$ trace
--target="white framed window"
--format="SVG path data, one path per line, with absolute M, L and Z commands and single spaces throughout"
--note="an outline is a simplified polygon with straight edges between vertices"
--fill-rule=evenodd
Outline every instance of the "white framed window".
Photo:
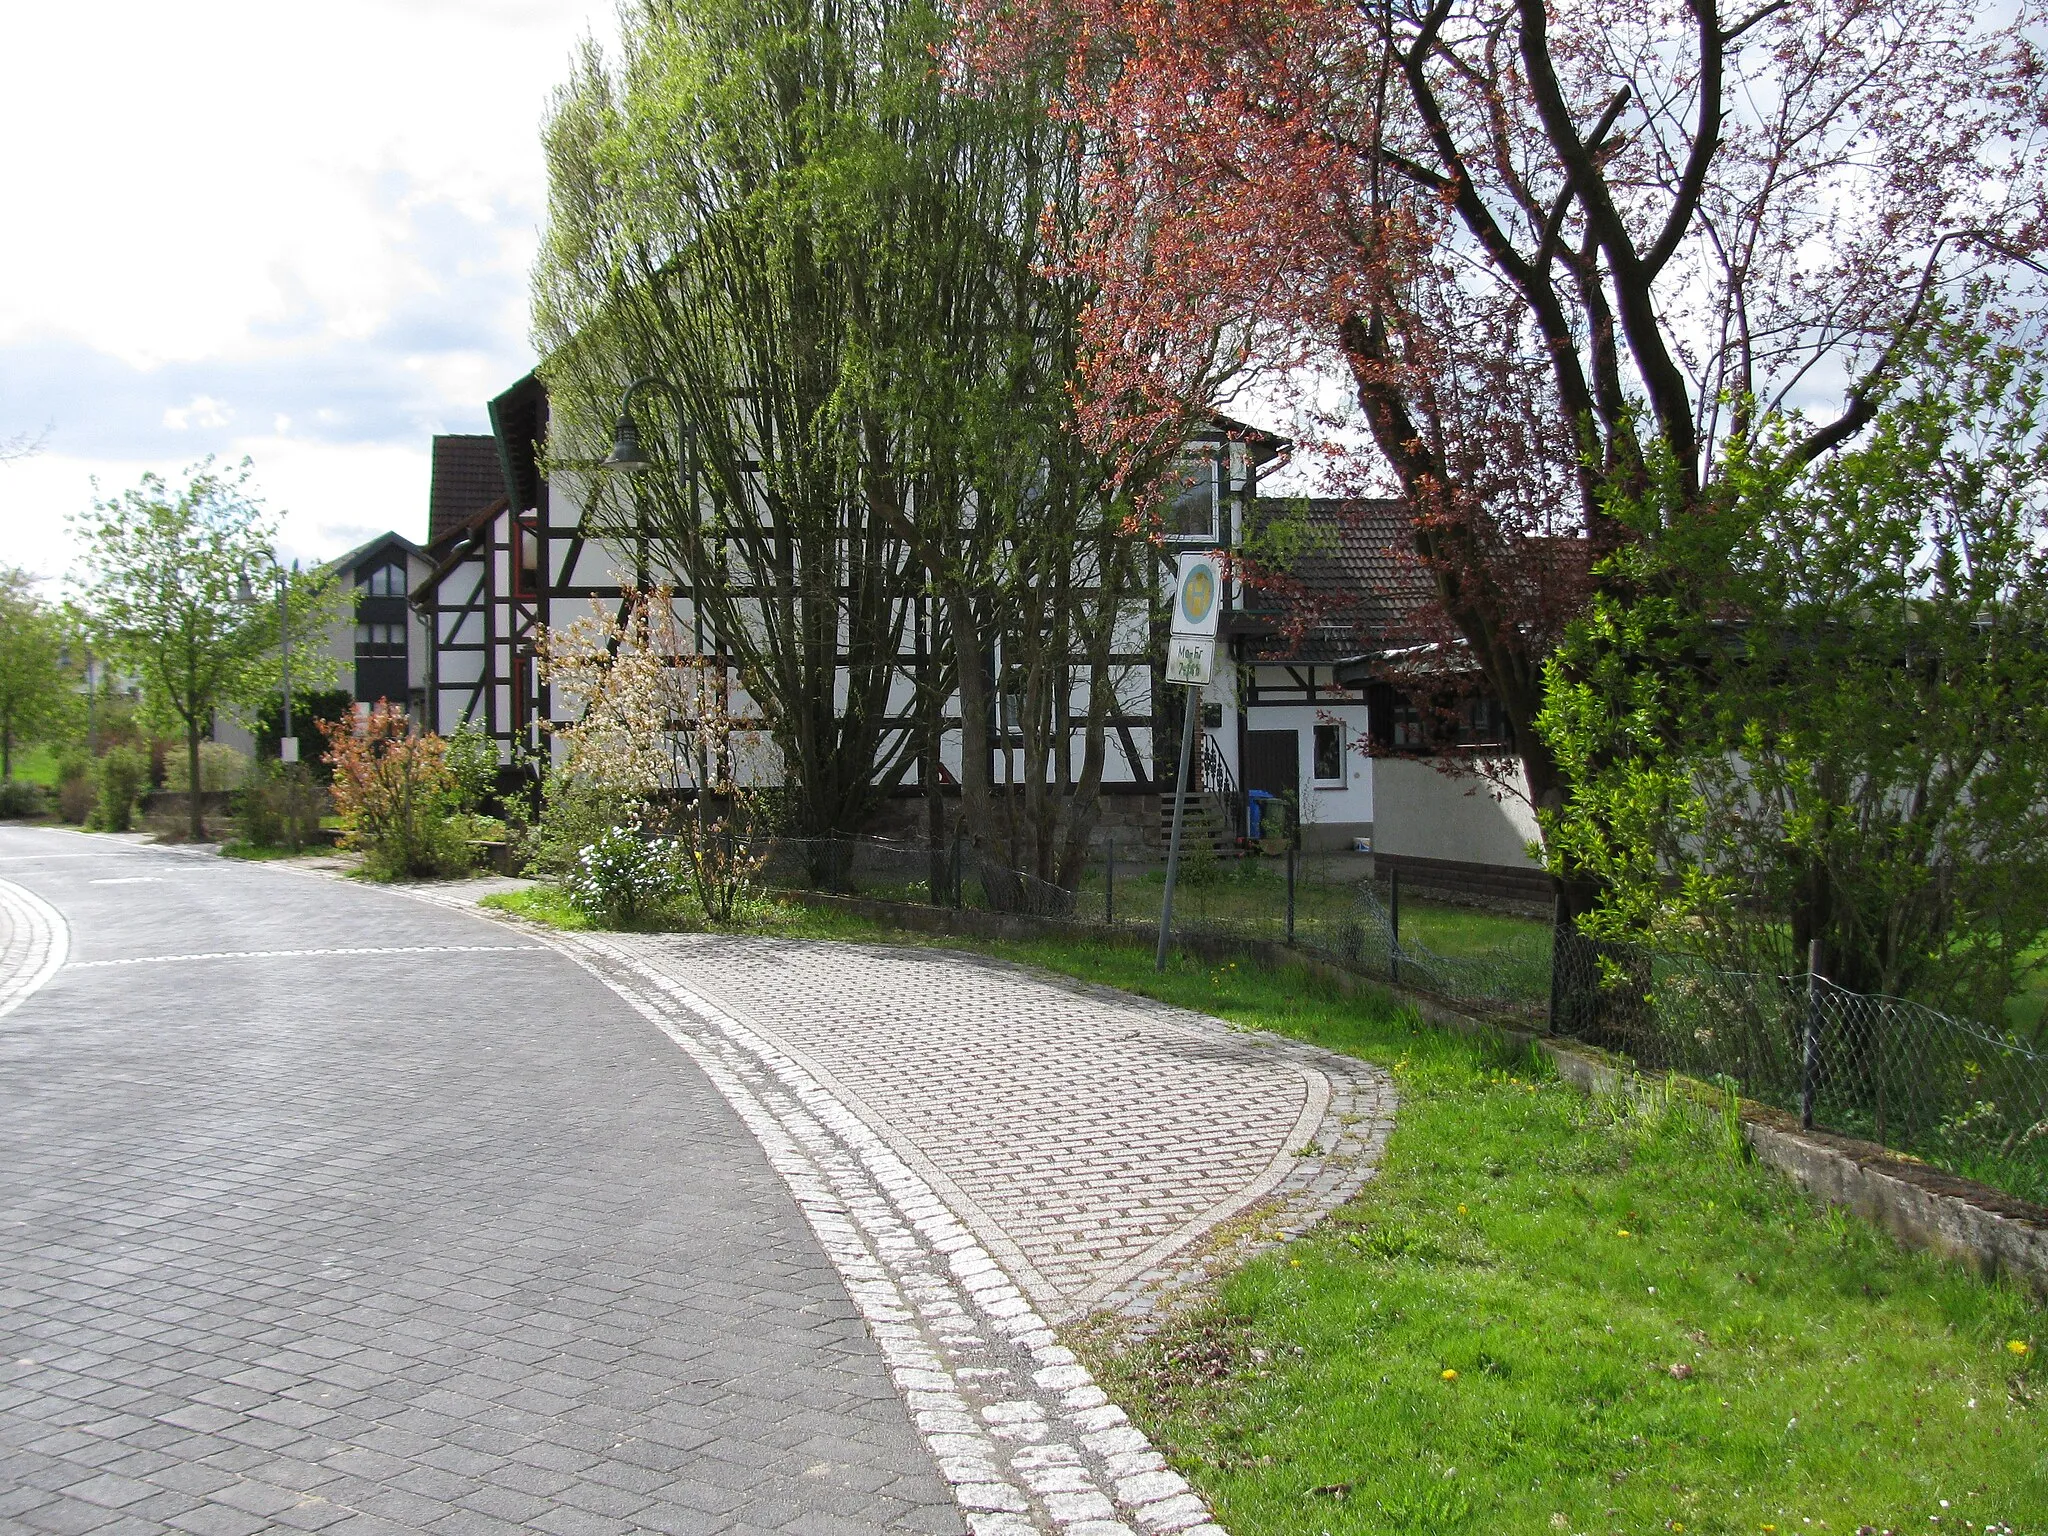
M 399 563 L 390 563 L 374 568 L 362 582 L 363 589 L 367 595 L 375 597 L 402 597 L 406 595 L 405 567 Z
M 1346 745 L 1344 728 L 1340 722 L 1317 722 L 1313 728 L 1312 747 L 1312 780 L 1318 787 L 1337 787 L 1346 783 Z
M 1219 465 L 1214 453 L 1191 452 L 1178 460 L 1169 472 L 1164 512 L 1165 536 L 1170 539 L 1213 545 L 1218 539 Z

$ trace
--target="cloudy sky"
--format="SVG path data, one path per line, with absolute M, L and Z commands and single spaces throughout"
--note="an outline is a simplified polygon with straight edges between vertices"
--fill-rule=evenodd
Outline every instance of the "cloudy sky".
M 209 453 L 252 459 L 269 507 L 282 515 L 286 554 L 324 558 L 388 528 L 423 535 L 431 434 L 485 429 L 484 402 L 532 366 L 525 287 L 545 203 L 538 125 L 581 37 L 612 35 L 612 0 L 357 0 L 345 7 L 290 0 L 105 0 L 93 5 L 9 6 L 0 34 L 8 64 L 0 108 L 9 218 L 0 249 L 0 440 L 42 433 L 41 452 L 0 467 L 0 562 L 57 576 L 69 559 L 63 519 L 92 498 L 92 478 L 114 491 L 151 469 L 170 474 Z

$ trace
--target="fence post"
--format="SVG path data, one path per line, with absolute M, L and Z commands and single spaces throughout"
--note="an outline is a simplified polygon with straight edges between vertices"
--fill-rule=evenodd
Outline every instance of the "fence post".
M 952 904 L 956 909 L 964 907 L 964 826 L 956 826 L 952 851 L 950 881 Z
M 1390 927 L 1389 968 L 1390 982 L 1399 983 L 1400 884 L 1398 867 L 1389 870 L 1390 893 L 1389 910 Z
M 1875 1139 L 1881 1145 L 1886 1145 L 1886 1097 L 1884 1043 L 1885 1039 L 1884 1022 L 1887 1010 L 1880 1006 L 1873 1009 L 1873 1066 L 1876 1079 L 1875 1102 Z
M 1105 885 L 1105 926 L 1114 925 L 1114 887 L 1116 868 L 1116 839 L 1113 832 L 1108 840 Z
M 1296 912 L 1296 849 L 1291 841 L 1287 847 L 1286 862 L 1286 942 L 1290 947 L 1295 943 Z
M 1801 1070 L 1801 1123 L 1803 1129 L 1810 1131 L 1814 1128 L 1814 1097 L 1818 1050 L 1820 939 L 1810 939 L 1808 956 L 1809 964 Z
M 1565 957 L 1561 937 L 1565 920 L 1564 896 L 1561 887 L 1554 894 L 1553 902 L 1551 972 L 1547 1013 L 1547 1031 L 1554 1034 L 1558 1032 L 1562 963 Z

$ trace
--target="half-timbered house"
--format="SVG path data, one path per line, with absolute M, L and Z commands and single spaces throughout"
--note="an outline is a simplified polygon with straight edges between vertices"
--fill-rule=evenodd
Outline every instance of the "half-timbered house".
M 1161 522 L 1160 577 L 1183 548 L 1234 550 L 1254 522 L 1284 515 L 1305 519 L 1310 530 L 1278 596 L 1226 582 L 1223 663 L 1204 695 L 1197 789 L 1226 836 L 1244 837 L 1266 795 L 1295 806 L 1304 842 L 1327 849 L 1370 848 L 1382 864 L 1403 865 L 1420 883 L 1530 897 L 1543 878 L 1524 852 L 1535 826 L 1516 799 L 1495 797 L 1476 780 L 1439 771 L 1444 752 L 1512 754 L 1494 712 L 1478 706 L 1467 738 L 1450 744 L 1439 728 L 1425 739 L 1414 708 L 1375 659 L 1414 640 L 1427 583 L 1400 554 L 1410 532 L 1400 503 L 1258 499 L 1257 476 L 1286 446 L 1271 434 L 1223 418 L 1193 437 Z M 543 473 L 550 424 L 546 388 L 531 374 L 490 403 L 491 434 L 435 438 L 426 575 L 413 594 L 433 638 L 428 721 L 444 733 L 473 720 L 499 742 L 507 766 L 541 760 L 557 705 L 535 665 L 536 632 L 618 606 L 623 585 L 646 578 L 644 551 L 590 531 L 586 476 Z M 1159 728 L 1166 689 L 1150 604 L 1138 603 L 1121 629 L 1113 661 L 1102 797 L 1104 828 L 1155 829 L 1174 768 L 1174 740 Z M 930 617 L 920 611 L 908 627 L 890 704 L 889 728 L 907 735 L 920 729 L 913 709 Z M 1010 729 L 997 656 L 992 740 L 998 784 L 1021 778 L 1021 742 Z M 957 783 L 961 744 L 956 701 L 940 747 L 941 784 Z M 914 761 L 899 783 L 904 800 L 923 795 Z M 691 623 L 691 592 L 676 584 L 679 619 Z M 1074 718 L 1085 710 L 1085 679 L 1076 668 Z

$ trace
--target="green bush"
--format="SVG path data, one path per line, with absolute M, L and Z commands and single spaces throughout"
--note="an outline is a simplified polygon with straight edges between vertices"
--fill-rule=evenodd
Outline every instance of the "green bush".
M 89 818 L 97 798 L 96 766 L 93 758 L 80 748 L 67 748 L 58 757 L 56 767 L 58 813 L 63 821 L 73 824 L 83 824 Z
M 428 814 L 387 828 L 381 836 L 359 839 L 356 845 L 363 854 L 363 872 L 372 879 L 383 881 L 464 876 L 473 870 L 475 858 L 467 819 L 459 815 Z
M 39 816 L 44 812 L 46 802 L 42 786 L 23 780 L 11 779 L 0 782 L 0 818 L 21 818 Z
M 455 782 L 454 797 L 460 809 L 472 812 L 482 811 L 494 795 L 499 769 L 499 755 L 496 743 L 473 721 L 465 720 L 446 740 L 446 765 Z
M 581 777 L 557 771 L 549 774 L 543 784 L 541 816 L 528 835 L 523 862 L 528 873 L 564 880 L 579 868 L 581 852 L 614 828 L 637 822 L 641 807 L 634 797 L 617 789 L 601 786 Z
M 132 748 L 117 747 L 99 758 L 96 769 L 97 793 L 91 823 L 97 830 L 123 832 L 132 829 L 136 803 L 146 783 L 149 765 L 147 758 Z
M 249 762 L 242 784 L 236 789 L 234 806 L 241 840 L 256 848 L 280 848 L 295 852 L 314 841 L 322 814 L 329 804 L 328 795 L 307 764 L 281 764 L 274 760 L 260 759 Z
M 473 865 L 470 819 L 453 809 L 458 787 L 446 762 L 446 741 L 435 733 L 421 732 L 405 712 L 380 702 L 366 717 L 322 726 L 330 744 L 325 760 L 333 768 L 332 797 L 345 829 L 344 846 L 362 851 L 364 873 L 379 881 L 465 874 Z

